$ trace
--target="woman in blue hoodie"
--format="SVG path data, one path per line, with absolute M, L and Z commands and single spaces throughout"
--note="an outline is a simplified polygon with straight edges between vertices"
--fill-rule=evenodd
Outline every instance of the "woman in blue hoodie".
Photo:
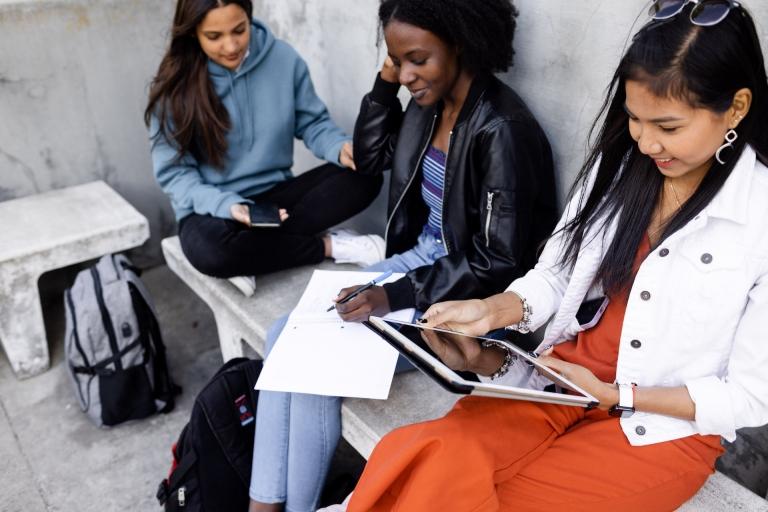
M 313 87 L 307 65 L 292 47 L 275 37 L 267 27 L 252 18 L 252 0 L 187 0 L 178 2 L 171 32 L 171 41 L 151 87 L 145 120 L 150 130 L 153 166 L 157 181 L 170 198 L 178 222 L 182 249 L 192 264 L 203 273 L 218 277 L 251 276 L 294 266 L 317 263 L 330 256 L 341 262 L 363 256 L 355 262 L 368 265 L 383 258 L 383 241 L 370 237 L 327 236 L 321 233 L 364 209 L 377 196 L 382 178 L 360 175 L 354 171 L 350 138 L 335 125 Z M 330 162 L 296 177 L 291 172 L 294 138 L 300 138 L 316 156 Z M 252 227 L 249 211 L 256 202 L 279 206 L 282 222 L 279 227 Z M 351 246 L 352 255 L 342 253 Z

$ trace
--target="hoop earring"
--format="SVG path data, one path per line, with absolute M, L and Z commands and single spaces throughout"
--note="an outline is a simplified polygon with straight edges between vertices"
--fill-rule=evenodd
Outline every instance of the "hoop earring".
M 726 162 L 721 159 L 720 155 L 723 150 L 733 148 L 733 143 L 737 140 L 738 136 L 737 132 L 733 129 L 729 129 L 725 136 L 725 143 L 719 147 L 716 153 L 716 160 L 723 166 Z

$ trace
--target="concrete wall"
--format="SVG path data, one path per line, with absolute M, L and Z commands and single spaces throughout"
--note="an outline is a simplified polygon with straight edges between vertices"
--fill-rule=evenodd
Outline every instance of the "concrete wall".
M 164 49 L 175 0 L 0 0 L 0 201 L 98 179 L 107 181 L 151 220 L 152 238 L 135 257 L 140 266 L 160 262 L 159 240 L 175 231 L 173 216 L 166 199 L 152 179 L 147 138 L 142 119 L 147 89 Z M 521 11 L 516 46 L 516 66 L 504 79 L 526 99 L 548 133 L 555 152 L 561 201 L 584 157 L 587 131 L 635 20 L 647 1 L 641 0 L 515 0 Z M 318 91 L 325 100 L 338 124 L 351 131 L 361 96 L 368 90 L 385 52 L 375 49 L 377 0 L 255 0 L 256 15 L 267 21 L 279 36 L 291 42 L 308 61 Z M 765 494 L 767 429 L 753 430 L 729 450 L 727 465 L 738 466 L 739 479 Z M 363 229 L 383 230 L 384 208 L 382 197 L 373 209 L 351 223 Z M 768 36 L 768 1 L 748 0 L 765 42 Z M 296 171 L 306 170 L 317 161 L 297 144 Z
M 147 89 L 164 49 L 175 0 L 0 0 L 0 196 L 1 200 L 98 179 L 106 180 L 150 219 L 153 236 L 139 254 L 139 265 L 160 262 L 159 239 L 174 232 L 173 217 L 166 199 L 152 179 L 147 138 L 142 119 Z M 549 135 L 555 152 L 561 201 L 584 156 L 587 130 L 636 17 L 642 10 L 646 0 L 516 0 L 521 12 L 516 43 L 516 66 L 503 78 L 523 95 Z M 386 50 L 375 48 L 377 0 L 254 0 L 255 14 L 272 26 L 278 36 L 290 41 L 308 61 L 318 92 L 325 99 L 337 123 L 351 132 L 361 96 L 368 90 Z M 360 229 L 378 231 L 384 228 L 383 196 L 373 209 L 351 223 Z M 751 6 L 764 35 L 768 35 L 768 1 L 751 0 Z M 301 144 L 297 144 L 295 169 L 300 172 L 317 163 Z
M 139 254 L 139 265 L 160 262 L 159 242 L 161 234 L 173 230 L 173 216 L 162 193 L 152 179 L 147 139 L 142 120 L 148 82 L 155 71 L 162 51 L 174 4 L 172 0 L 90 0 L 12 2 L 0 0 L 0 162 L 0 200 L 100 179 L 105 180 L 150 219 L 153 237 Z

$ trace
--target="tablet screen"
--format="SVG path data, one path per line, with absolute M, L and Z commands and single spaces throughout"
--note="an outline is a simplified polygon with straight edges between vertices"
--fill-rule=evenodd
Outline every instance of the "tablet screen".
M 430 331 L 438 333 L 439 337 L 450 343 L 456 343 L 458 339 L 465 343 L 468 339 L 475 343 L 480 343 L 489 338 L 470 336 L 439 328 L 433 328 L 389 320 L 385 320 L 386 325 L 398 330 L 404 334 L 408 333 L 408 338 L 433 357 L 440 360 L 421 337 L 421 331 Z M 538 362 L 534 354 L 524 351 L 512 343 L 506 340 L 494 340 L 493 341 L 502 343 L 512 351 L 516 364 L 524 364 L 529 368 L 533 367 L 543 377 L 557 385 L 582 395 L 588 395 L 585 391 L 544 365 Z M 467 372 L 454 372 L 465 378 L 466 374 L 473 375 L 473 381 L 479 381 L 476 374 Z
M 434 358 L 440 361 L 440 359 L 423 339 L 421 335 L 420 328 L 411 324 L 392 321 L 388 320 L 384 320 L 388 325 L 410 340 L 420 348 Z M 452 371 L 467 381 L 475 382 L 479 382 L 479 378 L 475 373 L 467 371 L 458 371 L 454 370 Z M 469 338 L 478 344 L 481 340 L 464 336 L 460 337 L 465 338 Z M 454 333 L 448 333 L 447 336 L 459 336 Z
M 597 404 L 597 400 L 585 391 L 541 363 L 537 360 L 537 356 L 524 351 L 509 341 L 490 338 L 470 336 L 444 329 L 427 327 L 416 324 L 384 319 L 372 316 L 363 324 L 378 333 L 418 368 L 446 389 L 454 393 L 538 401 L 542 402 L 591 407 Z M 436 333 L 442 342 L 463 345 L 464 350 L 473 348 L 470 344 L 479 344 L 487 340 L 501 343 L 512 352 L 512 363 L 504 383 L 489 382 L 485 379 L 479 379 L 474 373 L 454 371 L 443 362 L 422 337 L 423 332 Z M 546 385 L 546 380 L 572 392 L 565 394 Z M 457 356 L 449 353 L 448 358 Z M 442 353 L 442 348 L 436 349 Z

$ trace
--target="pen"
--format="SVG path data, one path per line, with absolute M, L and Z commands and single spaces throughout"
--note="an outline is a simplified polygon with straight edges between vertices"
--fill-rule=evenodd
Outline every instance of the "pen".
M 337 304 L 343 304 L 351 300 L 366 290 L 376 285 L 380 282 L 388 278 L 393 274 L 392 270 L 388 270 L 364 285 L 356 289 L 344 298 L 337 302 Z M 336 308 L 336 303 L 327 309 L 326 312 L 330 312 Z

